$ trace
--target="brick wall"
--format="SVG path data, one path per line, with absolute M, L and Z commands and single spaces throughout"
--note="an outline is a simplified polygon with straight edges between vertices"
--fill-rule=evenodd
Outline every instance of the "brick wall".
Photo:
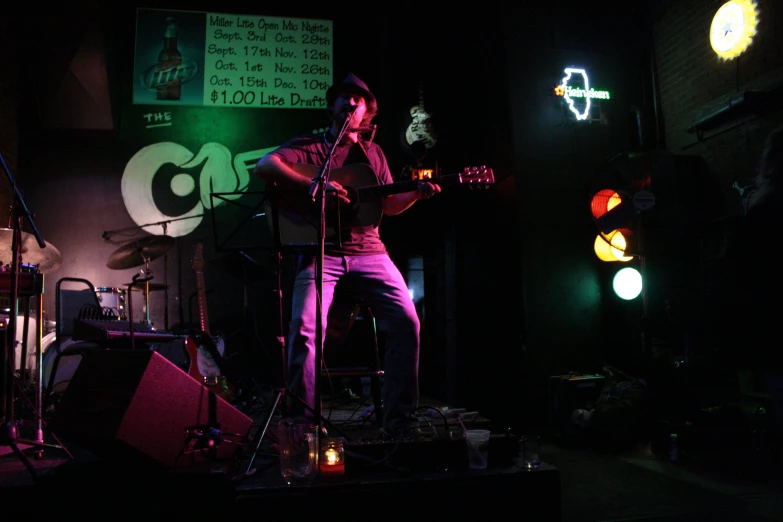
M 701 133 L 689 131 L 695 122 L 711 114 L 748 90 L 771 90 L 783 86 L 783 4 L 781 0 L 757 0 L 759 17 L 756 35 L 748 49 L 738 57 L 728 61 L 722 60 L 712 50 L 709 40 L 709 30 L 715 13 L 726 0 L 673 0 L 656 15 L 652 27 L 654 56 L 659 104 L 659 120 L 663 129 L 663 147 L 672 153 L 702 159 L 707 171 L 706 179 L 716 183 L 703 191 L 689 192 L 710 200 L 717 213 L 708 215 L 699 231 L 698 267 L 693 279 L 701 333 L 696 343 L 703 348 L 721 347 L 721 341 L 715 334 L 716 318 L 720 317 L 719 300 L 727 276 L 722 270 L 727 241 L 731 236 L 736 218 L 744 212 L 740 188 L 751 188 L 765 140 L 771 130 L 783 124 L 783 111 L 769 106 L 764 110 L 742 114 Z
M 736 190 L 732 191 L 731 186 L 735 181 L 741 187 L 751 184 L 766 134 L 783 122 L 780 110 L 758 115 L 754 113 L 733 119 L 718 127 L 705 131 L 703 137 L 688 131 L 696 121 L 728 103 L 730 99 L 747 90 L 764 90 L 783 86 L 783 2 L 776 0 L 757 0 L 759 18 L 756 35 L 745 53 L 730 61 L 722 61 L 712 50 L 709 40 L 709 30 L 714 14 L 726 0 L 681 0 L 670 3 L 657 14 L 653 27 L 653 41 L 660 106 L 659 111 L 663 121 L 666 149 L 675 154 L 695 155 L 704 158 L 716 180 L 724 190 L 727 216 L 736 210 Z

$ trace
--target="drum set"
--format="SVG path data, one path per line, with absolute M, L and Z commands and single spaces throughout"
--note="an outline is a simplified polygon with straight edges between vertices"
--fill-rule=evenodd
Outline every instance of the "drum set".
M 2 398 L 4 417 L 13 417 L 18 395 L 11 392 L 12 388 L 21 390 L 27 400 L 19 400 L 19 405 L 34 406 L 38 438 L 30 443 L 43 446 L 42 431 L 43 385 L 48 382 L 57 351 L 53 347 L 58 345 L 62 349 L 77 341 L 66 338 L 57 340 L 57 322 L 48 318 L 43 308 L 44 275 L 59 269 L 62 264 L 62 256 L 58 249 L 46 241 L 41 248 L 36 235 L 9 228 L 0 228 L 0 329 L 8 349 L 3 351 L 7 360 L 3 360 Z M 168 289 L 167 284 L 151 284 L 150 262 L 167 252 L 175 243 L 174 237 L 166 236 L 148 236 L 125 244 L 111 254 L 106 264 L 109 269 L 122 270 L 143 266 L 141 277 L 134 276 L 126 288 L 101 286 L 94 289 L 101 308 L 103 319 L 115 319 L 119 321 L 140 322 L 138 318 L 133 319 L 132 292 L 143 296 L 144 321 L 150 326 L 150 292 Z M 65 387 L 78 366 L 79 357 L 67 357 L 56 367 L 59 386 Z M 17 258 L 16 270 L 8 262 Z M 62 372 L 71 374 L 68 378 L 60 379 Z M 17 420 L 9 418 L 5 421 L 9 426 Z M 16 339 L 11 343 L 11 329 Z
M 141 309 L 144 314 L 143 321 L 151 325 L 150 308 L 150 293 L 167 290 L 169 285 L 149 282 L 152 273 L 148 263 L 164 254 L 174 243 L 174 238 L 167 236 L 149 236 L 122 246 L 111 254 L 106 264 L 109 269 L 124 270 L 144 266 L 142 273 L 147 280 L 136 285 L 129 285 L 125 288 L 104 286 L 95 287 L 96 295 L 104 318 L 128 321 L 131 314 L 129 292 L 138 293 L 143 300 Z M 15 371 L 20 372 L 28 371 L 34 373 L 37 369 L 37 343 L 38 321 L 41 320 L 41 348 L 43 356 L 43 368 L 45 373 L 47 362 L 52 357 L 47 357 L 48 349 L 56 340 L 56 323 L 40 306 L 36 310 L 31 302 L 29 313 L 22 314 L 23 307 L 19 306 L 19 314 L 16 320 Z M 20 287 L 20 297 L 36 296 L 35 289 L 27 289 L 32 283 L 25 283 L 33 278 L 39 280 L 40 294 L 43 289 L 43 274 L 57 270 L 63 261 L 60 252 L 49 243 L 45 249 L 39 249 L 32 235 L 23 232 L 23 260 Z M 8 266 L 1 266 L 0 271 L 0 325 L 10 320 L 10 274 Z M 10 258 L 12 230 L 0 228 L 0 260 Z M 135 323 L 141 319 L 134 318 Z
M 10 265 L 5 262 L 13 258 L 12 245 L 14 230 L 9 228 L 0 228 L 0 260 L 4 263 L 0 267 L 0 321 L 5 328 L 11 320 L 15 321 L 16 344 L 14 342 L 14 370 L 36 369 L 36 339 L 39 328 L 38 319 L 44 320 L 41 328 L 46 328 L 47 332 L 54 330 L 54 322 L 47 320 L 44 316 L 41 296 L 44 288 L 44 274 L 56 270 L 61 266 L 62 258 L 58 249 L 45 241 L 45 248 L 40 248 L 34 235 L 21 232 L 21 242 L 22 261 L 19 271 L 18 291 L 20 299 L 26 297 L 25 306 L 19 306 L 17 318 L 11 318 L 11 282 L 12 274 Z
M 144 320 L 147 324 L 151 324 L 150 311 L 150 292 L 157 291 L 168 291 L 168 285 L 149 282 L 153 273 L 149 267 L 151 261 L 165 254 L 175 244 L 175 239 L 170 236 L 157 236 L 153 235 L 129 242 L 113 252 L 105 265 L 112 270 L 125 270 L 142 266 L 140 283 L 128 285 L 128 289 L 112 287 L 97 287 L 96 291 L 104 309 L 121 320 L 129 320 L 133 310 L 129 310 L 129 291 L 138 291 L 143 293 L 144 301 L 143 309 L 145 316 Z

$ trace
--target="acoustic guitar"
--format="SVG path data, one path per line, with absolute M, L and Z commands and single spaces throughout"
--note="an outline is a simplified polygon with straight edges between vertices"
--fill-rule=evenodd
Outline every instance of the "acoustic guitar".
M 188 374 L 200 382 L 214 393 L 227 400 L 231 399 L 234 393 L 234 387 L 222 373 L 220 368 L 222 361 L 223 348 L 221 339 L 216 343 L 210 332 L 206 301 L 206 294 L 203 271 L 204 264 L 203 257 L 203 244 L 197 243 L 194 248 L 194 252 L 191 264 L 196 274 L 200 325 L 199 333 L 189 335 L 185 340 L 185 348 L 189 358 Z
M 334 241 L 338 231 L 357 227 L 379 225 L 383 214 L 383 200 L 385 196 L 418 190 L 419 179 L 380 185 L 377 177 L 371 166 L 362 162 L 331 170 L 329 180 L 338 182 L 347 190 L 350 203 L 338 206 L 335 210 L 326 210 L 326 239 Z M 318 206 L 303 191 L 274 191 L 276 195 L 265 202 L 269 226 L 273 234 L 279 237 L 282 245 L 291 247 L 318 245 L 320 225 L 320 214 Z M 483 166 L 467 168 L 458 173 L 443 175 L 425 180 L 445 188 L 454 185 L 467 185 L 471 188 L 485 188 L 494 182 L 493 170 Z M 290 166 L 300 174 L 312 178 L 318 175 L 319 166 L 295 163 Z M 276 234 L 275 227 L 280 228 Z

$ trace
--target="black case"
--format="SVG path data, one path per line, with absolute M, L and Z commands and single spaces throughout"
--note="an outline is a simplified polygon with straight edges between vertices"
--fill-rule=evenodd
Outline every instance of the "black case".
M 571 417 L 574 411 L 578 409 L 593 410 L 607 379 L 604 375 L 571 373 L 572 374 L 554 376 L 550 377 L 549 386 L 549 422 L 553 437 L 561 440 L 578 439 L 582 430 L 580 426 L 571 421 Z

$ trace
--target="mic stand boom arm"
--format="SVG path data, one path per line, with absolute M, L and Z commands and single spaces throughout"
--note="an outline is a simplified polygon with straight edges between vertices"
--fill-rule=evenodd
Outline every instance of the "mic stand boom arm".
M 176 218 L 161 221 L 119 229 L 104 231 L 101 236 L 104 240 L 108 240 L 112 236 L 119 233 L 134 232 L 147 227 L 159 225 L 162 226 L 163 231 L 163 235 L 166 235 L 166 228 L 169 223 L 190 219 L 198 218 L 204 216 L 204 213 L 196 215 Z

